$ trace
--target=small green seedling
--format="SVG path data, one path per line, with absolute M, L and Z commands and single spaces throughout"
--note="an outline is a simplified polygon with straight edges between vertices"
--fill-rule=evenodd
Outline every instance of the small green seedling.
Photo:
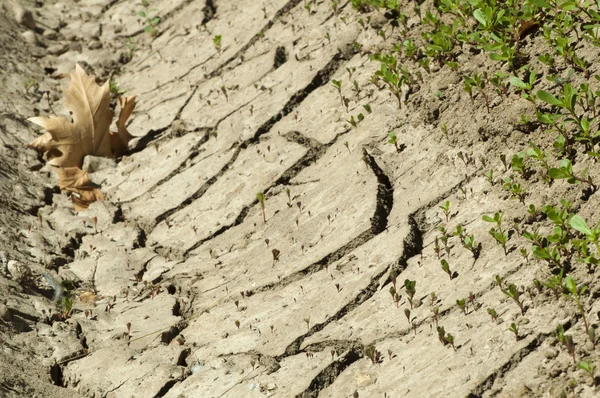
M 407 298 L 410 304 L 411 309 L 413 309 L 413 298 L 416 292 L 416 281 L 410 281 L 409 279 L 405 279 L 404 284 L 405 289 L 407 294 Z
M 256 194 L 257 199 L 259 202 L 261 206 L 263 216 L 263 220 L 266 225 L 266 221 L 265 202 L 265 197 L 264 193 L 260 192 Z
M 449 221 L 450 211 L 450 201 L 446 201 L 442 206 L 439 206 L 440 210 L 441 208 L 445 216 L 447 222 Z
M 492 321 L 497 322 L 498 316 L 498 315 L 495 309 L 491 308 L 487 308 L 487 312 L 491 317 Z
M 560 343 L 565 346 L 569 354 L 572 358 L 574 363 L 576 363 L 575 354 L 575 346 L 572 337 L 569 335 L 565 335 L 564 328 L 562 324 L 558 324 L 556 330 L 557 338 Z
M 374 345 L 368 345 L 364 350 L 364 355 L 371 360 L 372 364 L 373 365 L 377 364 L 381 362 L 382 362 L 382 357 L 380 352 L 376 349 Z
M 388 143 L 393 144 L 397 152 L 400 152 L 400 148 L 399 143 L 397 138 L 397 134 L 394 132 L 390 132 L 388 136 Z
M 567 182 L 571 184 L 577 184 L 578 182 L 582 182 L 588 184 L 594 190 L 596 190 L 596 187 L 592 180 L 590 176 L 586 177 L 588 169 L 584 169 L 580 176 L 574 174 L 572 165 L 571 160 L 567 159 L 563 159 L 560 163 L 558 168 L 550 168 L 548 175 L 553 179 L 567 179 Z
M 502 228 L 502 224 L 503 212 L 498 212 L 494 214 L 493 218 L 487 215 L 482 216 L 483 221 L 496 224 L 496 227 L 490 228 L 489 233 L 503 249 L 506 256 L 508 252 L 506 244 L 509 238 L 508 234 L 504 232 Z
M 513 322 L 508 329 L 510 331 L 515 334 L 516 341 L 518 342 L 520 338 L 519 333 L 519 328 L 517 324 Z
M 457 299 L 456 302 L 457 306 L 461 309 L 464 315 L 467 315 L 467 304 L 465 299 Z
M 436 324 L 436 328 L 438 326 L 439 318 L 439 306 L 435 306 L 432 310 L 432 311 L 434 315 L 434 320 Z
M 596 389 L 597 385 L 596 380 L 594 375 L 596 367 L 591 361 L 587 362 L 588 361 L 580 361 L 577 365 L 578 368 L 583 370 L 592 380 L 592 383 Z
M 305 318 L 304 317 L 304 321 L 307 325 L 307 329 L 310 330 L 310 316 L 309 316 Z
M 142 0 L 141 4 L 145 9 L 138 11 L 138 15 L 143 18 L 144 31 L 152 36 L 156 35 L 157 29 L 156 29 L 160 21 L 160 17 L 154 15 L 158 9 L 153 8 L 149 9 L 149 0 Z
M 510 297 L 519 307 L 521 314 L 524 315 L 524 305 L 522 300 L 521 299 L 521 294 L 522 294 L 514 284 L 509 284 L 507 289 L 502 291 L 504 292 L 503 293 Z
M 341 90 L 342 84 L 342 80 L 334 80 L 336 79 L 332 80 L 332 85 L 335 87 L 339 94 L 342 106 L 345 106 L 344 99 Z
M 586 315 L 586 311 L 584 309 L 582 301 L 582 296 L 586 293 L 589 288 L 585 285 L 578 289 L 577 285 L 575 281 L 570 275 L 565 278 L 565 287 L 568 292 L 562 294 L 575 302 L 581 315 L 583 319 L 586 333 L 589 337 L 590 333 L 590 329 Z
M 215 48 L 218 52 L 220 52 L 222 48 L 222 35 L 215 35 L 213 38 L 213 44 Z
M 445 259 L 441 259 L 441 262 L 440 260 L 442 270 L 449 275 L 450 280 L 454 279 L 453 278 L 452 271 L 451 271 L 448 263 Z

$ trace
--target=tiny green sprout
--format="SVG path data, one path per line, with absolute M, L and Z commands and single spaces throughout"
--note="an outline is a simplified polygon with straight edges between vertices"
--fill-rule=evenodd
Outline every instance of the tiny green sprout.
M 506 234 L 502 228 L 502 224 L 503 212 L 496 212 L 493 217 L 486 215 L 482 217 L 483 221 L 496 224 L 496 228 L 490 228 L 489 233 L 503 249 L 506 256 L 508 252 L 506 245 L 509 238 L 507 232 Z
M 436 324 L 436 328 L 438 326 L 439 316 L 439 306 L 435 306 L 432 310 L 432 311 L 434 315 L 434 320 Z
M 447 335 L 446 333 L 445 340 L 446 340 L 448 344 L 450 344 L 455 351 L 456 351 L 456 348 L 454 344 L 454 338 L 452 334 L 448 333 Z
M 213 44 L 215 48 L 218 52 L 220 52 L 222 48 L 222 35 L 215 35 L 213 38 Z
M 487 308 L 487 312 L 491 317 L 492 321 L 496 322 L 498 318 L 498 315 L 495 309 L 491 308 Z
M 329 44 L 331 44 L 331 37 L 329 32 L 327 32 L 324 37 L 327 39 Z
M 374 365 L 381 362 L 382 360 L 381 353 L 376 349 L 374 345 L 370 345 L 364 348 L 364 354 L 367 358 L 371 360 L 372 364 L 373 365 Z
M 330 3 L 332 10 L 334 14 L 337 14 L 338 10 L 338 1 L 334 0 Z
M 586 333 L 589 337 L 589 326 L 585 311 L 583 306 L 582 297 L 587 291 L 588 287 L 584 285 L 579 290 L 575 281 L 571 276 L 567 276 L 565 280 L 565 287 L 568 292 L 563 295 L 571 299 L 575 302 L 582 317 L 584 322 Z
M 521 248 L 519 253 L 525 260 L 527 265 L 529 262 L 529 256 L 528 252 L 526 248 Z
M 405 279 L 404 284 L 404 285 L 410 305 L 411 309 L 413 308 L 413 298 L 416 292 L 416 281 L 410 281 L 409 279 Z
M 109 90 L 111 93 L 112 94 L 116 96 L 119 96 L 125 93 L 127 91 L 119 87 L 118 82 L 110 81 L 109 84 Z
M 432 306 L 437 302 L 438 298 L 435 292 L 432 292 L 430 295 L 430 305 Z
M 517 324 L 513 322 L 508 329 L 510 331 L 515 334 L 515 338 L 517 342 L 518 342 L 520 338 L 519 335 L 519 328 Z
M 450 211 L 450 201 L 446 201 L 442 206 L 439 206 L 440 210 L 441 208 L 445 216 L 447 222 L 449 221 Z
M 310 329 L 310 316 L 309 316 L 305 318 L 304 317 L 304 321 L 307 325 L 307 329 Z
M 349 147 L 349 143 L 350 142 L 346 141 L 345 140 L 344 145 L 347 149 L 349 152 L 350 154 L 351 152 L 351 151 Z
M 237 328 L 238 330 L 240 327 L 240 322 L 239 320 L 235 320 L 235 325 Z
M 266 221 L 265 202 L 265 197 L 264 193 L 260 192 L 256 194 L 256 197 L 259 202 L 261 206 L 263 216 L 263 220 L 266 225 Z
M 497 286 L 499 287 L 502 292 L 504 292 L 504 290 L 502 286 L 504 281 L 503 280 L 499 275 L 495 275 L 494 281 Z
M 481 248 L 481 244 L 475 241 L 474 233 L 470 235 L 465 235 L 462 239 L 463 243 L 463 247 L 470 251 L 475 259 L 479 258 Z
M 579 361 L 581 362 L 577 363 L 577 367 L 585 372 L 592 380 L 592 383 L 596 389 L 597 385 L 596 380 L 594 375 L 596 367 L 591 361 L 587 362 L 588 361 Z
M 343 106 L 345 105 L 341 90 L 342 84 L 342 80 L 334 80 L 336 79 L 332 80 L 332 85 L 335 87 L 339 94 L 342 105 Z
M 524 315 L 524 305 L 522 299 L 521 301 L 521 296 L 522 294 L 514 284 L 509 284 L 507 289 L 502 292 L 515 301 L 515 302 L 519 307 L 521 314 Z
M 62 299 L 61 303 L 62 311 L 62 315 L 63 319 L 67 319 L 70 318 L 74 302 L 71 296 L 67 295 Z
M 371 106 L 370 104 L 367 104 L 363 105 L 363 107 L 368 114 L 371 114 L 372 112 Z
M 467 315 L 467 304 L 465 299 L 457 299 L 456 301 L 456 305 L 461 309 L 464 315 Z
M 485 175 L 486 178 L 489 183 L 493 186 L 494 184 L 494 170 L 492 169 L 490 169 Z
M 398 141 L 398 137 L 395 131 L 390 131 L 390 133 L 388 135 L 388 143 L 394 145 L 394 148 L 396 148 L 396 152 L 401 152 L 402 150 L 401 146 L 402 147 Z
M 156 35 L 156 28 L 160 21 L 160 17 L 153 15 L 157 10 L 153 8 L 148 10 L 149 5 L 149 1 L 142 1 L 142 5 L 145 9 L 138 11 L 138 15 L 143 18 L 144 31 L 152 36 Z
M 520 152 L 520 153 L 514 155 L 511 159 L 511 169 L 521 174 L 522 177 L 526 177 L 527 174 L 529 170 L 526 160 L 525 154 L 524 152 Z
M 37 91 L 37 88 L 40 86 L 34 78 L 27 78 L 24 83 L 24 87 L 27 93 L 28 93 L 31 88 L 35 88 Z
M 443 326 L 437 326 L 436 330 L 437 330 L 439 340 L 444 346 L 447 345 L 447 342 L 445 338 L 446 335 L 445 330 Z
M 444 135 L 446 138 L 447 140 L 448 138 L 448 129 L 446 123 L 443 123 L 441 126 L 441 130 Z
M 452 280 L 453 279 L 452 272 L 450 269 L 448 262 L 444 259 L 440 259 L 442 260 L 440 261 L 442 270 L 449 275 L 450 280 Z
M 407 308 L 405 308 L 404 311 L 404 313 L 409 323 L 411 323 L 411 319 L 410 317 L 411 315 L 411 311 Z

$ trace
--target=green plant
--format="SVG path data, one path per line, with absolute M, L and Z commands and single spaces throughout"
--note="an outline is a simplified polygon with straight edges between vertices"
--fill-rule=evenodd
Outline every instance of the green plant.
M 496 224 L 496 227 L 492 227 L 489 231 L 489 233 L 503 249 L 506 256 L 508 252 L 506 244 L 508 242 L 509 238 L 508 234 L 502 229 L 502 224 L 503 212 L 496 212 L 493 217 L 486 215 L 482 217 L 483 221 Z
M 486 85 L 487 73 L 482 74 L 484 75 L 475 74 L 471 77 L 467 76 L 463 76 L 463 87 L 464 91 L 468 93 L 472 102 L 474 98 L 473 91 L 474 87 L 481 94 L 484 99 L 486 107 L 488 113 L 490 113 L 490 109 L 489 98 L 486 89 Z
M 587 239 L 590 243 L 593 243 L 596 249 L 596 253 L 600 255 L 600 246 L 599 242 L 600 236 L 600 222 L 594 228 L 590 228 L 582 217 L 578 215 L 573 215 L 569 221 L 569 225 L 574 229 L 584 234 Z
M 265 197 L 264 193 L 260 192 L 256 194 L 256 197 L 260 204 L 263 216 L 263 220 L 266 225 L 266 221 L 265 202 Z
M 578 368 L 583 370 L 592 380 L 594 387 L 598 387 L 597 386 L 596 380 L 594 375 L 596 367 L 591 361 L 580 361 L 577 365 Z
M 583 295 L 588 291 L 588 287 L 584 285 L 579 290 L 575 281 L 570 275 L 565 278 L 565 288 L 568 293 L 564 293 L 564 295 L 575 302 L 581 315 L 583 319 L 586 333 L 586 335 L 590 336 L 589 330 L 589 326 L 585 311 L 581 300 Z
M 160 17 L 154 15 L 158 9 L 153 8 L 149 8 L 149 0 L 142 0 L 141 4 L 145 9 L 138 11 L 138 15 L 143 18 L 144 31 L 152 36 L 156 35 L 157 30 L 156 29 L 160 21 Z
M 119 96 L 125 93 L 127 91 L 119 87 L 118 83 L 114 81 L 110 81 L 109 84 L 109 90 L 111 93 L 112 94 L 116 96 Z
M 504 295 L 505 294 L 513 300 L 519 307 L 521 314 L 524 315 L 524 305 L 522 299 L 521 301 L 521 296 L 522 294 L 514 284 L 509 284 L 506 290 L 503 290 Z
M 439 206 L 440 210 L 441 208 L 445 216 L 447 222 L 449 221 L 450 211 L 450 201 L 446 201 L 442 206 Z
M 409 279 L 405 279 L 404 283 L 404 287 L 406 291 L 407 295 L 407 298 L 410 304 L 411 309 L 413 309 L 413 298 L 416 292 L 416 281 L 410 281 Z
M 371 360 L 373 366 L 374 365 L 381 362 L 382 362 L 382 357 L 380 352 L 376 349 L 374 345 L 370 345 L 364 348 L 364 355 Z
M 222 35 L 215 35 L 213 38 L 213 44 L 216 50 L 220 52 L 222 48 Z
M 508 329 L 510 331 L 515 334 L 515 338 L 517 342 L 518 342 L 520 338 L 519 333 L 519 328 L 517 324 L 513 322 Z
M 457 299 L 456 301 L 456 305 L 461 309 L 464 315 L 468 314 L 467 313 L 467 307 L 466 300 L 464 299 Z
M 441 267 L 443 271 L 449 275 L 450 280 L 454 279 L 453 278 L 453 274 L 452 271 L 451 271 L 448 263 L 445 259 L 441 259 Z
M 393 144 L 397 152 L 400 152 L 400 149 L 396 133 L 394 132 L 390 132 L 388 136 L 388 143 Z
M 563 345 L 564 345 L 567 351 L 572 358 L 574 363 L 576 363 L 575 354 L 575 346 L 572 337 L 569 335 L 565 335 L 564 328 L 562 324 L 558 324 L 556 329 L 556 333 L 558 341 Z
M 496 322 L 498 318 L 498 315 L 494 308 L 487 308 L 487 312 L 491 317 L 492 321 Z
M 71 315 L 74 302 L 71 296 L 67 294 L 62 298 L 61 305 L 62 312 L 61 315 L 63 320 L 69 319 Z
M 575 184 L 579 182 L 583 182 L 589 184 L 593 190 L 597 189 L 593 182 L 589 176 L 586 179 L 587 172 L 587 168 L 583 170 L 580 176 L 574 174 L 572 165 L 571 160 L 567 159 L 563 159 L 560 163 L 558 168 L 550 168 L 548 173 L 551 178 L 556 179 L 567 179 L 567 182 L 571 184 Z

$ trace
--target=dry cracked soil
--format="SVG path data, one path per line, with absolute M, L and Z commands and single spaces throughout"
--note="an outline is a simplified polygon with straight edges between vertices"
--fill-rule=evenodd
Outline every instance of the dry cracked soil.
M 435 66 L 401 109 L 389 91 L 377 89 L 370 78 L 380 67 L 368 55 L 392 45 L 377 32 L 388 27 L 386 16 L 376 10 L 361 14 L 344 0 L 333 9 L 330 1 L 288 0 L 247 1 L 225 0 L 66 0 L 32 1 L 3 0 L 0 4 L 0 397 L 9 397 L 517 397 L 559 397 L 564 389 L 578 398 L 597 396 L 593 384 L 556 340 L 556 324 L 565 325 L 576 341 L 577 354 L 598 361 L 598 350 L 586 341 L 582 319 L 573 303 L 546 290 L 530 288 L 534 279 L 545 280 L 551 276 L 547 266 L 519 254 L 518 230 L 512 230 L 507 254 L 496 244 L 481 216 L 503 210 L 508 227 L 527 215 L 523 205 L 484 177 L 490 167 L 507 177 L 499 155 L 516 153 L 543 131 L 522 131 L 519 116 L 530 105 L 518 95 L 493 103 L 491 112 L 464 93 L 459 73 Z M 58 189 L 56 170 L 26 144 L 42 133 L 27 118 L 66 113 L 61 94 L 77 62 L 100 82 L 112 79 L 111 93 L 138 94 L 138 104 L 127 129 L 136 136 L 127 154 L 117 160 L 87 156 L 84 166 L 106 198 L 77 213 L 68 197 Z M 582 188 L 560 180 L 550 186 L 534 179 L 527 202 L 540 206 L 567 197 L 588 221 L 598 214 L 597 194 L 581 195 Z M 442 224 L 451 232 L 461 225 L 476 236 L 482 248 L 477 259 L 452 236 L 448 256 L 452 278 L 441 269 L 436 247 Z M 583 266 L 575 274 L 590 287 L 585 302 L 592 329 L 598 326 L 600 284 Z M 525 313 L 493 282 L 496 275 L 522 288 Z M 466 53 L 460 56 L 461 67 L 470 70 L 488 65 L 486 54 Z M 68 320 L 57 317 L 66 294 L 74 299 Z M 454 347 L 438 339 L 437 323 L 454 336 Z M 403 285 L 405 280 L 417 281 L 412 303 Z M 345 106 L 331 80 L 341 80 Z M 388 132 L 396 131 L 399 146 L 388 143 Z M 440 208 L 448 200 L 451 204 L 448 220 Z M 519 326 L 519 339 L 508 330 L 512 322 Z M 365 117 L 354 126 L 348 121 L 360 113 Z M 456 305 L 459 299 L 467 299 L 466 313 Z M 572 378 L 578 382 L 573 392 L 565 387 Z M 590 175 L 599 177 L 598 167 L 590 163 Z M 492 320 L 486 309 L 494 308 L 499 318 Z M 416 26 L 418 18 L 411 13 L 408 22 Z M 264 209 L 256 193 L 264 193 Z

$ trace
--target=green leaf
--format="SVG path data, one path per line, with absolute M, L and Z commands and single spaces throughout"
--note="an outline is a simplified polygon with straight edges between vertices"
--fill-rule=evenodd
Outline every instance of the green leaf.
M 576 282 L 574 280 L 571 276 L 567 276 L 567 277 L 565 280 L 565 285 L 566 287 L 571 293 L 576 294 L 577 292 Z
M 553 179 L 561 179 L 570 178 L 571 176 L 566 169 L 562 168 L 558 169 L 559 168 L 552 168 L 548 171 L 548 175 Z
M 518 78 L 519 77 L 514 76 L 510 78 L 509 83 L 512 85 L 522 89 L 527 89 L 528 87 L 528 85 Z
M 485 27 L 487 27 L 487 21 L 485 15 L 481 9 L 478 9 L 474 11 L 473 15 L 476 20 L 482 25 Z
M 487 215 L 485 215 L 482 217 L 483 221 L 493 223 L 497 222 L 493 219 L 493 218 Z
M 585 234 L 587 236 L 592 236 L 594 232 L 590 229 L 585 221 L 582 217 L 578 215 L 574 215 L 570 220 L 569 223 L 572 228 L 580 232 Z
M 537 93 L 538 98 L 547 103 L 553 105 L 562 107 L 563 105 L 562 101 L 561 101 L 548 92 L 541 90 L 540 89 Z
M 146 18 L 146 16 L 147 16 L 145 11 L 138 11 L 138 15 L 142 17 L 142 18 Z

